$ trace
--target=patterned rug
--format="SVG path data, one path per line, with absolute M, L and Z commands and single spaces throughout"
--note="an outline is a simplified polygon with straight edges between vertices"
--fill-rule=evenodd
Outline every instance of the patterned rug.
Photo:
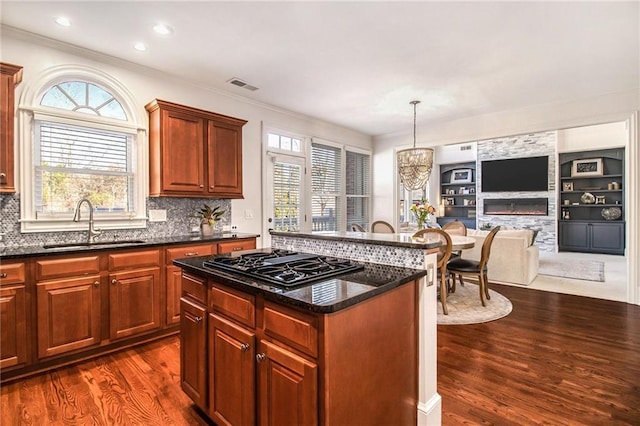
M 547 253 L 540 253 L 539 266 L 538 274 L 543 275 L 567 278 L 600 282 L 604 282 L 604 262 L 593 260 L 578 260 L 558 259 L 553 257 L 553 254 Z
M 442 311 L 442 304 L 438 301 L 438 308 L 437 323 L 442 325 L 469 324 L 481 323 L 495 320 L 507 316 L 512 310 L 512 303 L 505 297 L 493 290 L 489 289 L 491 299 L 486 301 L 486 307 L 482 306 L 479 295 L 479 289 L 477 284 L 470 283 L 465 280 L 464 288 L 458 283 L 455 293 L 450 293 L 447 299 L 448 315 L 444 315 Z

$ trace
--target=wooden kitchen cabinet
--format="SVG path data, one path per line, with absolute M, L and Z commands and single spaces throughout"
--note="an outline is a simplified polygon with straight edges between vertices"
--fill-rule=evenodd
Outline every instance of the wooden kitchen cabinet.
M 25 264 L 21 263 L 5 264 L 0 265 L 0 369 L 14 368 L 27 364 L 29 349 L 30 335 L 27 331 L 27 307 L 25 281 Z
M 160 249 L 118 253 L 109 254 L 109 309 L 110 338 L 114 340 L 159 329 L 161 325 L 161 310 Z
M 218 243 L 217 248 L 217 253 L 222 254 L 245 250 L 256 249 L 256 238 L 251 238 L 249 239 L 242 239 L 226 242 Z
M 0 63 L 0 193 L 13 193 L 16 191 L 15 186 L 14 154 L 15 146 L 15 128 L 14 124 L 15 112 L 15 86 L 21 82 L 22 78 L 22 66 L 4 63 Z
M 150 120 L 149 147 L 150 196 L 242 198 L 242 128 L 247 121 L 161 100 L 155 100 L 146 105 Z
M 40 359 L 98 345 L 101 340 L 101 287 L 103 283 L 100 273 L 99 255 L 37 260 L 35 264 L 37 315 L 37 335 L 38 355 Z
M 209 395 L 209 416 L 219 425 L 254 425 L 256 412 L 255 359 L 255 333 L 230 321 L 219 315 L 209 313 L 209 333 L 208 337 L 209 351 L 208 365 L 209 377 L 208 383 Z
M 199 407 L 205 411 L 207 410 L 207 386 L 206 381 L 207 377 L 206 346 L 207 333 L 206 308 L 197 302 L 184 296 L 181 300 L 181 341 L 180 350 L 181 356 L 180 360 L 181 368 L 181 388 Z
M 166 294 L 166 325 L 180 324 L 180 301 L 182 289 L 181 283 L 182 277 L 182 269 L 172 264 L 174 259 L 215 254 L 217 246 L 213 243 L 207 243 L 203 244 L 167 248 L 165 257 L 166 261 L 165 270 Z

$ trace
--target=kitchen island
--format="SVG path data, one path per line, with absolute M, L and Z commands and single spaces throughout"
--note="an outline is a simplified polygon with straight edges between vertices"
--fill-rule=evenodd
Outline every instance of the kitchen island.
M 208 268 L 203 263 L 207 258 L 178 259 L 173 263 L 183 269 L 182 329 L 182 389 L 218 424 L 436 424 L 440 422 L 440 403 L 435 388 L 435 333 L 436 297 L 433 283 L 435 255 L 427 253 L 438 246 L 439 242 L 402 240 L 368 234 L 345 233 L 314 238 L 315 234 L 272 233 L 274 246 L 278 250 L 311 253 L 352 260 L 363 269 L 292 288 L 283 288 L 240 274 Z M 328 252 L 332 243 L 362 245 L 370 261 Z M 224 255 L 230 258 L 247 254 L 243 252 Z M 360 251 L 352 248 L 348 250 L 352 256 Z

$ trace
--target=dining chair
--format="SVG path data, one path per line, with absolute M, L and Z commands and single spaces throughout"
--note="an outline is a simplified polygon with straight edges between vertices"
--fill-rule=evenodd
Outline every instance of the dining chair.
M 356 223 L 354 223 L 350 225 L 351 231 L 356 232 L 366 232 L 366 229 L 360 225 Z
M 371 232 L 374 233 L 395 233 L 395 230 L 393 226 L 387 222 L 379 220 L 372 223 L 371 228 Z
M 448 270 L 453 279 L 452 286 L 452 292 L 455 292 L 456 280 L 456 276 L 463 286 L 464 285 L 463 276 L 472 276 L 478 278 L 480 297 L 482 306 L 486 306 L 485 298 L 490 301 L 488 285 L 487 270 L 488 272 L 487 264 L 489 260 L 492 243 L 496 234 L 500 230 L 500 226 L 495 226 L 485 238 L 484 242 L 481 249 L 481 256 L 479 261 L 465 259 L 458 257 L 450 260 L 447 265 Z
M 456 220 L 454 221 L 445 223 L 441 228 L 446 231 L 449 235 L 456 235 L 467 236 L 467 228 L 465 224 L 460 221 Z M 452 253 L 452 258 L 459 257 L 462 255 L 462 252 L 459 250 Z
M 443 230 L 435 228 L 427 228 L 413 233 L 413 238 L 421 237 L 431 240 L 435 238 L 439 239 L 443 243 L 438 247 L 437 258 L 437 272 L 440 290 L 439 294 L 439 298 L 442 304 L 444 314 L 448 316 L 447 300 L 447 296 L 449 288 L 448 282 L 449 276 L 447 270 L 447 265 L 450 259 L 452 251 L 452 241 L 450 236 Z

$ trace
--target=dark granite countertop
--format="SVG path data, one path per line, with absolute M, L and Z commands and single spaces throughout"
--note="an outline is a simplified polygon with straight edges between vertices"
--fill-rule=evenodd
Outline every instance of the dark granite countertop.
M 404 284 L 427 275 L 427 271 L 372 263 L 355 262 L 364 266 L 364 270 L 346 274 L 293 288 L 286 288 L 273 285 L 266 282 L 227 272 L 203 267 L 203 261 L 210 259 L 215 256 L 201 256 L 174 260 L 174 264 L 193 274 L 213 279 L 220 283 L 251 294 L 260 294 L 266 299 L 312 312 L 321 313 L 329 313 L 338 311 L 398 287 Z M 251 252 L 268 252 L 272 249 L 259 249 L 241 252 L 245 254 Z M 236 253 L 218 256 L 236 256 Z
M 430 249 L 439 247 L 441 244 L 440 240 L 436 238 L 424 240 L 422 239 L 418 240 L 412 239 L 412 233 L 378 233 L 356 232 L 294 232 L 270 231 L 271 235 L 287 237 L 291 237 L 319 239 L 339 241 L 360 243 L 380 245 L 421 249 Z
M 233 232 L 235 233 L 222 233 L 204 237 L 199 235 L 195 236 L 178 236 L 143 239 L 139 240 L 135 239 L 119 240 L 115 243 L 112 241 L 97 242 L 90 245 L 82 245 L 84 242 L 73 242 L 65 243 L 66 246 L 62 247 L 46 248 L 48 245 L 29 246 L 10 248 L 5 248 L 0 250 L 0 259 L 6 260 L 16 258 L 36 257 L 53 255 L 90 252 L 119 249 L 137 248 L 158 246 L 175 245 L 189 243 L 202 243 L 209 242 L 213 243 L 246 238 L 257 238 L 260 234 L 246 234 Z M 52 243 L 52 245 L 60 245 L 57 243 Z

